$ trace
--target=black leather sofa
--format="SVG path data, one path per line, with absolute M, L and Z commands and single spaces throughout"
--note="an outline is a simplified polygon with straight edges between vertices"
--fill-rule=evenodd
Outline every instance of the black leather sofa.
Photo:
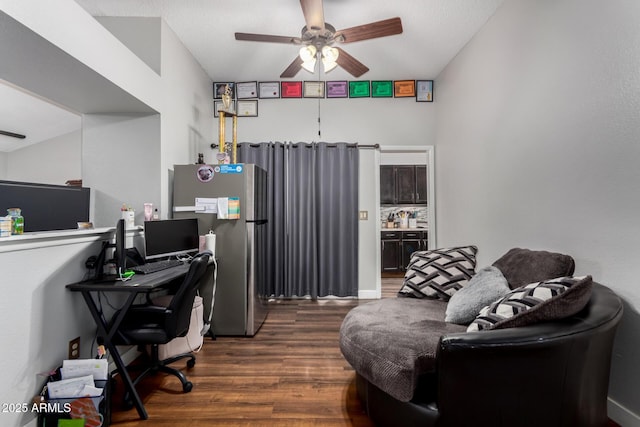
M 400 400 L 383 390 L 384 384 L 375 385 L 366 378 L 370 376 L 369 368 L 376 362 L 366 363 L 367 354 L 358 354 L 366 360 L 356 367 L 356 386 L 358 395 L 367 413 L 377 426 L 510 426 L 550 427 L 555 426 L 607 426 L 607 400 L 611 354 L 615 331 L 624 311 L 621 301 L 608 287 L 593 283 L 590 299 L 584 308 L 577 313 L 559 320 L 548 321 L 525 326 L 473 332 L 459 331 L 444 334 L 438 339 L 434 366 L 418 376 L 412 398 L 407 401 Z M 347 353 L 342 336 L 349 328 L 341 329 L 341 348 Z
M 371 419 L 379 426 L 510 426 L 550 427 L 555 426 L 605 426 L 607 422 L 607 397 L 612 346 L 616 327 L 622 315 L 621 300 L 608 288 L 594 283 L 590 302 L 581 312 L 567 319 L 517 328 L 454 334 L 443 336 L 437 351 L 437 365 L 435 373 L 421 376 L 413 399 L 408 402 L 398 401 L 356 373 L 356 384 L 358 395 Z

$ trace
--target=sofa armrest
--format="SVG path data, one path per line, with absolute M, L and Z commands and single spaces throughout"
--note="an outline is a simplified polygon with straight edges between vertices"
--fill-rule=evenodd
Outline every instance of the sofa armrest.
M 622 315 L 622 302 L 607 288 L 596 284 L 589 303 L 580 313 L 562 320 L 515 328 L 445 335 L 441 338 L 437 351 L 437 403 L 443 425 L 462 425 L 469 420 L 467 414 L 474 414 L 474 418 L 482 421 L 480 425 L 579 425 L 583 426 L 600 425 L 606 421 L 606 403 L 612 345 L 616 327 Z M 541 409 L 531 414 L 531 402 Z

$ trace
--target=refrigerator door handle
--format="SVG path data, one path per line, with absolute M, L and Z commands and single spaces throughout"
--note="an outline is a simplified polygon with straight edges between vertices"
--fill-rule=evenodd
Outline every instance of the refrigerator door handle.
M 205 206 L 174 206 L 173 208 L 173 212 L 192 212 L 205 211 Z
M 246 220 L 247 223 L 253 223 L 257 225 L 262 225 L 268 223 L 268 220 L 264 219 L 260 220 Z

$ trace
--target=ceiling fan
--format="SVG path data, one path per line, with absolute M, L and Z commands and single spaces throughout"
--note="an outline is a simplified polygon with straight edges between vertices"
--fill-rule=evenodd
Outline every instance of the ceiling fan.
M 300 54 L 283 72 L 279 77 L 288 78 L 294 77 L 302 67 L 313 73 L 317 58 L 321 58 L 326 73 L 338 65 L 357 78 L 367 72 L 369 68 L 339 47 L 334 47 L 334 44 L 350 43 L 365 40 L 399 34 L 403 32 L 401 19 L 397 17 L 340 30 L 336 30 L 333 26 L 324 21 L 323 0 L 300 0 L 301 5 L 306 24 L 302 29 L 301 36 L 297 37 L 244 33 L 235 32 L 235 40 L 292 44 L 301 45 Z
M 20 139 L 24 139 L 27 137 L 24 135 L 7 131 L 0 130 L 0 135 L 2 135 L 16 138 Z

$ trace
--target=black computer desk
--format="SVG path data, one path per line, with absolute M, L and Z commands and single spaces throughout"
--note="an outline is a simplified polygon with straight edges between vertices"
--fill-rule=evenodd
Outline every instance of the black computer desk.
M 104 337 L 104 344 L 112 357 L 119 373 L 122 377 L 126 388 L 129 392 L 140 417 L 144 420 L 148 418 L 147 413 L 123 361 L 116 347 L 111 340 L 125 316 L 139 294 L 149 293 L 160 288 L 185 275 L 189 268 L 189 263 L 150 274 L 137 274 L 127 281 L 102 281 L 98 282 L 90 281 L 76 283 L 65 286 L 71 291 L 81 292 L 98 328 L 98 335 Z M 100 292 L 127 293 L 128 297 L 121 308 L 118 317 L 109 322 L 100 311 L 93 296 Z

